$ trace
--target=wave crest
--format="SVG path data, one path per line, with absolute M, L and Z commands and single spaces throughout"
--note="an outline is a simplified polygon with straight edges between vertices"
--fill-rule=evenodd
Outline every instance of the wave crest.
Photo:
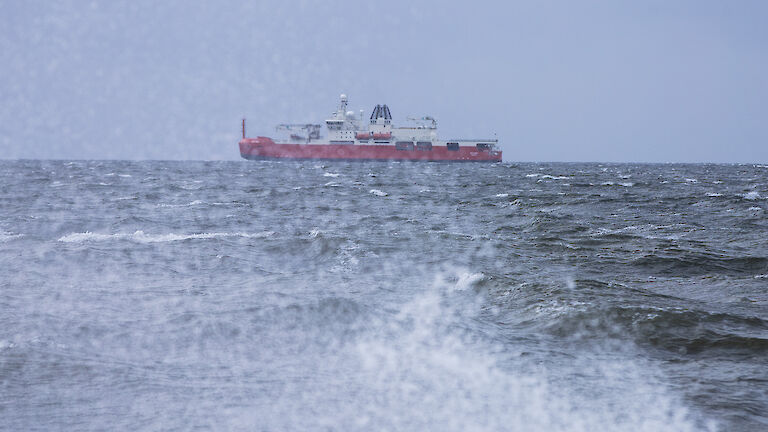
M 122 240 L 133 241 L 139 243 L 151 243 L 170 242 L 197 239 L 211 239 L 235 237 L 252 238 L 267 238 L 275 233 L 271 231 L 267 231 L 256 233 L 234 232 L 236 233 L 208 233 L 176 234 L 172 233 L 166 234 L 147 234 L 140 230 L 133 233 L 102 234 L 89 232 L 77 233 L 73 233 L 63 236 L 58 239 L 59 242 L 70 243 L 95 242 L 101 241 Z

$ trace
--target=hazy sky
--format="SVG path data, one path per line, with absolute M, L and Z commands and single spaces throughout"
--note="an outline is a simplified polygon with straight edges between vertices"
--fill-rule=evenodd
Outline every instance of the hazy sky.
M 348 93 L 351 108 L 369 113 L 376 103 L 387 103 L 397 121 L 411 114 L 436 116 L 443 138 L 499 136 L 506 161 L 768 162 L 768 1 L 667 1 L 529 1 L 525 2 L 313 1 L 31 1 L 0 0 L 0 158 L 133 159 L 237 159 L 241 117 L 247 117 L 249 135 L 271 135 L 277 122 L 320 122 L 336 107 L 339 93 Z

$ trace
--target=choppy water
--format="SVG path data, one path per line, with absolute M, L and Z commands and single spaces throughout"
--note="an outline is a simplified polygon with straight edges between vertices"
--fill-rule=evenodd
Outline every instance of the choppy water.
M 0 428 L 7 430 L 256 430 L 615 431 L 760 430 L 768 426 L 768 166 L 543 164 L 485 165 L 283 162 L 4 162 L 0 164 Z

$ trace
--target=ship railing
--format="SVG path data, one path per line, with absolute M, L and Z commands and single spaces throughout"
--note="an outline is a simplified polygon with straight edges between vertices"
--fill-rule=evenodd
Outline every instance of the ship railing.
M 444 141 L 457 142 L 465 142 L 484 143 L 498 143 L 498 139 L 497 138 L 491 139 L 469 139 L 463 138 L 461 139 L 447 139 Z

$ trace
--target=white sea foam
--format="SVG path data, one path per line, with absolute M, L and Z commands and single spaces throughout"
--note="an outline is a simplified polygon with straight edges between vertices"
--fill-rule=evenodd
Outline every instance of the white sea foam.
M 340 174 L 336 173 L 333 173 L 327 172 L 322 175 L 325 177 L 332 177 L 334 178 L 339 177 Z
M 720 193 L 710 192 L 706 194 L 708 195 L 706 196 L 713 197 L 719 197 L 724 195 Z
M 368 192 L 371 194 L 382 197 L 387 196 L 389 195 L 387 193 L 377 189 L 372 189 Z
M 573 277 L 571 276 L 567 276 L 565 279 L 566 288 L 570 289 L 568 290 L 572 290 L 576 289 L 576 283 Z
M 752 211 L 761 211 L 764 210 L 760 207 L 751 207 L 747 210 Z
M 125 240 L 140 243 L 156 243 L 180 241 L 194 239 L 211 239 L 237 237 L 250 238 L 263 238 L 271 236 L 275 232 L 269 231 L 254 233 L 237 232 L 233 233 L 207 233 L 177 234 L 173 233 L 167 234 L 147 234 L 140 230 L 133 233 L 102 234 L 89 232 L 73 233 L 63 236 L 58 239 L 59 242 L 70 243 L 97 242 L 117 240 Z
M 345 400 L 345 410 L 354 414 L 347 426 L 338 429 L 392 430 L 573 431 L 609 430 L 614 431 L 690 431 L 703 429 L 694 424 L 681 400 L 669 391 L 660 374 L 636 356 L 625 357 L 604 355 L 576 357 L 569 361 L 570 371 L 548 369 L 546 363 L 535 369 L 519 370 L 514 366 L 522 354 L 503 350 L 469 332 L 462 333 L 454 321 L 456 316 L 472 315 L 471 309 L 483 307 L 466 298 L 468 291 L 447 288 L 450 295 L 463 296 L 452 308 L 450 299 L 433 292 L 422 294 L 403 306 L 393 320 L 386 322 L 373 321 L 353 345 L 354 352 L 343 356 L 354 360 L 343 365 L 346 385 L 361 388 L 354 400 L 345 399 L 346 387 L 338 398 Z M 459 280 L 477 280 L 479 274 L 468 273 Z M 329 411 L 331 424 L 338 424 L 339 416 Z M 584 397 L 583 388 L 590 388 L 590 397 Z M 573 313 L 573 306 L 569 305 L 562 313 Z M 323 400 L 335 400 L 325 392 Z
M 541 179 L 549 179 L 560 180 L 567 179 L 570 177 L 564 176 L 555 176 L 547 174 L 533 173 L 529 174 L 526 174 L 525 177 L 531 178 L 535 178 L 538 177 Z
M 507 193 L 498 193 L 500 194 L 496 194 L 495 197 L 501 198 L 505 198 L 509 196 L 509 194 Z
M 2 350 L 16 347 L 16 344 L 13 342 L 6 340 L 0 340 L 0 350 Z
M 462 291 L 467 289 L 471 287 L 476 283 L 485 278 L 485 275 L 482 273 L 477 273 L 463 272 L 459 277 L 454 287 L 454 289 L 458 291 Z
M 194 206 L 204 204 L 204 202 L 200 200 L 194 200 L 194 201 L 184 204 L 158 204 L 157 207 L 171 208 L 186 207 Z
M 198 190 L 203 186 L 201 186 L 198 184 L 178 184 L 180 185 L 176 185 L 181 189 L 192 191 Z M 192 182 L 190 183 L 195 183 L 193 182 Z
M 616 183 L 612 181 L 609 181 L 601 183 L 602 186 L 613 186 L 618 185 L 624 187 L 630 187 L 634 186 L 634 183 L 630 182 L 624 182 Z
M 693 178 L 685 178 L 685 181 L 688 183 L 697 183 L 698 181 L 697 179 Z
M 750 200 L 754 200 L 761 199 L 761 197 L 759 193 L 755 191 L 753 191 L 740 195 L 745 199 Z
M 18 234 L 10 232 L 0 232 L 0 243 L 2 243 L 15 239 L 23 237 L 23 234 Z

